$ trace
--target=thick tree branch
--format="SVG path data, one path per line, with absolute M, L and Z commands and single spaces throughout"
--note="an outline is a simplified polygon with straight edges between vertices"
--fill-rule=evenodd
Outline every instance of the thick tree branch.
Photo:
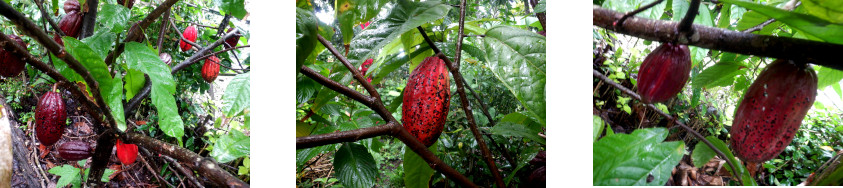
M 672 116 L 658 109 L 655 105 L 651 104 L 645 104 L 646 107 L 652 110 L 677 125 L 686 130 L 686 132 L 690 133 L 694 136 L 700 141 L 704 143 L 714 151 L 720 158 L 725 159 L 726 163 L 731 167 L 733 176 L 735 178 L 742 184 L 743 184 L 742 178 L 740 173 L 736 172 L 738 168 L 732 163 L 732 159 L 726 156 L 723 152 L 718 149 L 699 133 L 695 131 Z M 593 75 L 597 78 L 621 91 L 625 94 L 637 100 L 640 100 L 640 96 L 633 91 L 613 81 L 607 77 L 596 70 L 593 70 Z
M 388 124 L 382 125 L 346 131 L 337 132 L 325 134 L 302 137 L 296 137 L 296 149 L 302 149 L 325 145 L 347 142 L 355 142 L 359 140 L 385 135 L 395 135 L 398 130 L 398 126 L 396 122 L 389 122 Z
M 843 65 L 840 61 L 839 53 L 843 51 L 843 45 L 820 42 L 794 38 L 758 35 L 698 25 L 694 25 L 696 36 L 689 39 L 687 44 L 699 47 L 736 53 L 808 62 L 836 69 L 843 70 Z M 628 20 L 616 30 L 611 27 L 616 18 L 623 14 L 596 6 L 593 9 L 593 25 L 620 33 L 648 40 L 666 42 L 674 41 L 676 36 L 673 31 L 677 24 L 674 22 L 634 17 Z
M 300 70 L 302 74 L 327 87 L 344 95 L 369 107 L 374 106 L 374 99 L 371 97 L 363 95 L 365 94 L 360 93 L 353 89 L 349 88 L 338 82 L 334 81 L 329 78 L 322 75 L 318 72 L 307 67 L 303 65 Z
M 198 171 L 200 175 L 207 178 L 221 187 L 248 187 L 250 186 L 238 178 L 232 175 L 219 166 L 213 159 L 202 157 L 195 153 L 187 149 L 152 138 L 136 133 L 128 133 L 124 139 L 127 143 L 136 144 L 139 146 L 160 154 L 170 156 L 184 163 Z
M 97 16 L 99 0 L 87 0 L 86 4 L 79 8 L 84 12 L 82 20 L 82 26 L 81 26 L 78 38 L 81 39 L 86 38 L 93 35 L 97 20 L 96 21 Z M 87 5 L 87 9 L 83 6 Z

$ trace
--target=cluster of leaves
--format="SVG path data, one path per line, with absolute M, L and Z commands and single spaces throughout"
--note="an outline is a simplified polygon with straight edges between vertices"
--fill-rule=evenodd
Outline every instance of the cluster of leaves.
M 407 76 L 423 59 L 435 54 L 416 28 L 421 26 L 441 50 L 450 57 L 454 57 L 456 41 L 462 37 L 457 36 L 459 15 L 449 4 L 458 4 L 458 0 L 415 2 L 406 0 L 357 2 L 339 0 L 334 3 L 319 1 L 297 1 L 297 67 L 306 66 L 333 80 L 365 93 L 358 83 L 354 83 L 349 71 L 316 40 L 317 34 L 332 42 L 341 52 L 348 48 L 347 59 L 357 68 L 368 58 L 375 59 L 366 75 L 371 77 L 387 108 L 397 120 L 401 118 L 400 107 Z M 464 38 L 461 71 L 468 83 L 490 107 L 490 113 L 497 125 L 492 127 L 478 104 L 472 102 L 474 118 L 482 130 L 491 133 L 496 142 L 515 156 L 518 163 L 504 166 L 506 181 L 516 184 L 522 182 L 518 177 L 529 174 L 527 162 L 545 145 L 544 138 L 537 136 L 545 125 L 545 38 L 533 32 L 542 29 L 534 15 L 525 13 L 523 1 L 492 1 L 491 4 L 469 2 L 465 26 L 465 34 L 487 36 L 483 38 Z M 454 181 L 447 181 L 444 175 L 437 173 L 420 157 L 405 147 L 403 143 L 390 137 L 382 136 L 351 143 L 327 145 L 297 150 L 297 169 L 300 186 L 337 183 L 350 187 L 369 187 L 375 184 L 395 186 L 424 186 L 430 182 L 454 185 Z M 383 119 L 366 106 L 349 99 L 305 76 L 297 73 L 297 137 L 351 130 L 385 124 Z M 453 97 L 443 135 L 430 149 L 447 164 L 480 184 L 493 184 L 492 176 L 482 159 L 476 140 L 470 132 L 458 97 Z M 336 179 L 302 179 L 309 161 L 317 156 L 333 161 Z M 316 19 L 319 14 L 336 15 L 336 20 Z M 493 149 L 499 165 L 508 163 Z M 364 30 L 357 26 L 363 23 L 371 23 Z M 456 93 L 456 85 L 452 85 L 452 93 Z M 333 152 L 333 157 L 323 157 Z
M 658 108 L 673 115 L 684 122 L 690 122 L 693 118 L 704 117 L 706 112 L 711 115 L 702 126 L 710 136 L 705 138 L 732 159 L 732 154 L 728 146 L 728 128 L 737 105 L 754 78 L 772 59 L 691 47 L 692 64 L 691 81 L 674 102 Z M 752 28 L 771 19 L 776 20 L 751 33 L 799 38 L 842 44 L 843 23 L 839 11 L 840 4 L 805 1 L 795 8 L 786 1 L 763 1 L 756 3 L 728 0 L 723 0 L 718 3 L 703 1 L 693 24 L 742 31 Z M 837 126 L 839 109 L 827 109 L 822 102 L 817 101 L 793 141 L 780 156 L 763 164 L 766 173 L 760 173 L 759 179 L 754 179 L 737 160 L 733 160 L 746 186 L 758 183 L 770 185 L 794 185 L 799 184 L 840 149 L 833 147 L 840 139 L 838 134 L 843 128 Z M 612 152 L 619 147 L 629 149 L 642 147 L 642 144 L 656 144 L 662 141 L 663 137 L 646 136 L 645 132 L 652 132 L 659 129 L 640 129 L 621 137 L 627 141 L 616 145 L 603 145 L 620 138 L 612 134 L 611 126 L 604 126 L 599 117 L 595 116 L 594 138 L 600 140 L 595 142 L 594 185 L 664 185 L 671 170 L 678 163 L 671 155 L 658 157 L 651 161 L 668 162 L 669 169 L 650 162 L 625 162 L 629 159 L 645 158 L 663 154 L 669 150 L 640 152 L 624 156 L 613 155 L 611 159 L 597 157 L 607 152 Z M 650 42 L 617 35 L 602 29 L 594 29 L 594 49 L 602 41 L 614 48 L 614 52 L 602 55 L 606 57 L 605 63 L 600 67 L 608 77 L 620 83 L 626 82 L 635 85 L 635 76 L 643 58 L 654 46 Z M 688 9 L 688 1 L 668 0 L 636 15 L 651 19 L 679 21 Z M 815 66 L 820 81 L 818 85 L 821 90 L 829 86 L 839 94 L 843 93 L 839 83 L 843 76 L 843 72 L 830 68 Z M 626 1 L 610 0 L 594 0 L 595 4 L 620 12 L 628 12 L 653 1 L 645 0 Z M 696 166 L 701 166 L 715 155 L 710 148 L 699 141 L 691 153 L 680 147 L 677 154 L 681 155 L 690 154 Z M 610 104 L 617 104 L 617 108 L 631 114 L 629 98 L 620 97 L 620 91 L 614 91 L 618 98 Z M 625 167 L 644 168 L 647 173 Z M 601 106 L 608 101 L 595 101 L 596 106 Z M 606 181 L 623 177 L 624 181 Z M 663 147 L 674 142 L 661 142 Z M 698 116 L 691 116 L 690 111 L 696 112 Z M 606 136 L 600 138 L 605 130 Z

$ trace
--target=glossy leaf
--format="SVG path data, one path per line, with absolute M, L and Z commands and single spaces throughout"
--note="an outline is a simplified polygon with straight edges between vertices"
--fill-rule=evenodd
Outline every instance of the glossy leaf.
M 646 129 L 637 129 L 631 134 L 617 134 L 606 136 L 594 143 L 593 150 L 593 185 L 611 185 L 620 186 L 639 185 L 660 186 L 665 184 L 671 175 L 671 170 L 678 164 L 685 152 L 685 148 L 684 143 L 679 141 L 663 142 L 669 133 L 666 128 L 648 128 Z
M 779 21 L 784 23 L 791 27 L 812 35 L 825 41 L 839 44 L 843 44 L 843 24 L 835 24 L 823 19 L 810 15 L 795 12 L 787 11 L 773 7 L 754 3 L 734 0 L 724 0 L 721 2 L 731 3 L 748 9 L 753 10 L 776 19 Z
M 703 88 L 710 88 L 722 86 L 728 86 L 733 84 L 736 76 L 740 75 L 745 73 L 747 69 L 743 64 L 739 63 L 725 61 L 721 61 L 706 69 L 692 79 L 692 85 L 694 89 Z
M 546 93 L 545 89 L 546 81 L 546 52 L 545 54 L 546 42 L 545 37 L 526 30 L 519 29 L 507 26 L 497 26 L 488 30 L 484 39 L 484 45 L 486 53 L 486 58 L 488 67 L 496 78 L 507 88 L 508 88 L 527 110 L 527 115 L 544 125 L 546 116 Z
M 226 88 L 226 90 L 222 97 L 223 103 L 222 111 L 224 112 L 227 117 L 231 117 L 245 109 L 250 107 L 250 73 L 244 73 L 236 76 L 232 79 Z
M 409 149 L 405 149 L 403 165 L 405 173 L 404 176 L 404 181 L 405 185 L 409 188 L 427 188 L 428 183 L 432 177 L 435 171 L 430 167 L 426 161 L 413 151 Z M 431 152 L 436 152 L 439 144 L 437 143 L 428 148 Z
M 184 126 L 176 105 L 174 95 L 176 94 L 175 87 L 175 83 L 168 67 L 165 63 L 161 61 L 156 52 L 143 44 L 131 42 L 125 45 L 126 50 L 121 56 L 125 58 L 129 69 L 135 69 L 149 75 L 151 84 L 151 92 L 150 96 L 159 116 L 159 128 L 167 135 L 179 139 L 184 135 Z
M 216 160 L 221 163 L 227 163 L 241 157 L 248 156 L 250 153 L 250 137 L 235 129 L 231 129 L 228 134 L 224 135 L 217 139 L 213 146 L 213 151 L 209 154 Z
M 114 33 L 119 33 L 124 31 L 131 26 L 128 22 L 130 17 L 131 11 L 127 8 L 123 6 L 116 4 L 102 4 L 100 9 L 97 13 L 97 25 L 101 27 L 96 30 L 106 30 L 110 31 Z
M 378 174 L 375 160 L 369 152 L 367 148 L 362 145 L 355 143 L 344 143 L 336 152 L 333 165 L 335 169 L 337 178 L 344 186 L 351 187 L 373 187 L 375 184 L 375 180 L 379 174 Z

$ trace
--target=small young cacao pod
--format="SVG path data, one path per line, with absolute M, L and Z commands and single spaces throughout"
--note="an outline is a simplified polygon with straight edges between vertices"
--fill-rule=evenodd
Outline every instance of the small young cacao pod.
M 799 128 L 803 119 L 813 104 L 817 94 L 818 79 L 814 70 L 808 64 L 780 59 L 768 65 L 759 75 L 747 90 L 737 108 L 730 132 L 731 136 L 730 143 L 735 155 L 745 161 L 756 162 L 763 162 L 775 158 L 790 144 Z
M 159 54 L 159 57 L 162 61 L 163 62 L 168 65 L 170 65 L 172 61 L 172 57 L 167 53 L 163 53 L 163 52 Z
M 59 155 L 63 158 L 67 160 L 74 161 L 85 159 L 90 157 L 93 153 L 93 149 L 88 142 L 80 141 L 69 141 L 71 142 L 66 142 L 60 145 L 58 149 Z
M 663 43 L 649 54 L 645 59 L 639 69 L 638 76 L 638 85 L 637 92 L 640 96 L 643 103 L 652 103 L 663 102 L 675 96 L 682 90 L 688 80 L 691 69 L 690 52 L 686 45 L 682 45 L 670 43 Z
M 39 101 L 35 111 L 36 127 L 36 135 L 41 144 L 48 146 L 55 144 L 62 136 L 66 124 L 67 116 L 65 109 L 65 104 L 59 93 L 55 91 L 56 86 L 54 85 L 52 90 L 49 91 L 44 94 Z
M 240 34 L 239 30 L 238 29 L 237 34 L 239 34 L 225 40 L 227 46 L 225 46 L 226 49 L 231 48 L 236 46 L 240 39 L 239 33 Z M 226 32 L 226 33 L 230 32 L 235 29 L 233 28 L 229 28 Z
M 135 161 L 138 154 L 138 149 L 137 145 L 133 144 L 125 144 L 119 139 L 118 138 L 115 146 L 116 148 L 116 153 L 119 159 L 123 164 L 128 165 L 132 164 Z
M 11 77 L 19 75 L 25 68 L 25 64 L 20 57 L 14 54 L 13 52 L 5 50 L 4 48 L 0 48 L 0 75 L 7 77 Z M 26 48 L 27 46 L 19 36 L 13 35 L 8 35 L 10 39 L 16 42 L 20 47 Z
M 62 32 L 64 32 L 67 36 L 74 37 L 74 38 L 78 36 L 81 26 L 82 22 L 82 14 L 78 11 L 72 11 L 68 13 L 59 21 L 59 26 Z
M 65 12 L 66 13 L 67 13 L 75 11 L 77 12 L 81 12 L 80 5 L 78 1 L 76 0 L 68 0 L 63 4 L 63 8 Z
M 195 43 L 197 38 L 198 31 L 196 27 L 191 25 L 184 30 L 182 35 L 188 40 Z M 193 46 L 183 40 L 180 40 L 180 43 L 179 43 L 181 51 L 187 51 L 191 49 L 192 47 Z
M 206 59 L 204 64 L 202 68 L 201 74 L 204 80 L 209 83 L 213 82 L 219 74 L 220 68 L 220 64 L 219 66 L 220 61 L 216 56 L 212 56 L 207 59 Z
M 434 55 L 423 60 L 411 73 L 404 91 L 402 110 L 402 122 L 404 127 L 423 144 L 428 147 L 434 144 L 444 129 L 444 125 L 449 111 L 450 90 L 449 73 L 447 68 L 443 61 Z

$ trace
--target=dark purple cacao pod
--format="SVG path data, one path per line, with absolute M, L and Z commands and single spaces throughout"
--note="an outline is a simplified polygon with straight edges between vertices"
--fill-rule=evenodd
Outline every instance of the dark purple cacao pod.
M 663 102 L 675 96 L 682 90 L 688 80 L 692 65 L 690 59 L 690 52 L 687 46 L 670 43 L 663 43 L 646 57 L 639 69 L 638 76 L 638 85 L 637 92 L 640 96 L 643 103 L 652 103 Z
M 39 141 L 44 145 L 48 146 L 52 145 L 61 138 L 64 131 L 64 127 L 66 124 L 67 115 L 65 109 L 65 104 L 60 94 L 54 91 L 55 89 L 47 92 L 40 99 L 35 112 L 36 124 L 36 134 Z
M 224 48 L 231 48 L 236 46 L 239 41 L 240 37 L 239 35 L 240 33 L 238 29 L 237 33 L 238 35 L 232 37 L 225 40 L 226 44 L 229 44 Z M 226 33 L 230 32 L 235 28 L 229 28 L 226 32 Z
M 25 64 L 20 57 L 14 54 L 13 52 L 5 50 L 4 48 L 0 48 L 0 75 L 7 77 L 11 77 L 19 75 L 25 68 Z M 20 47 L 26 48 L 27 46 L 22 40 L 21 38 L 15 35 L 8 35 L 11 40 L 15 41 Z
M 818 78 L 814 70 L 808 64 L 779 59 L 768 65 L 759 75 L 746 92 L 741 102 L 738 106 L 730 133 L 731 137 L 731 146 L 737 156 L 745 161 L 756 162 L 763 162 L 775 158 L 790 144 L 799 128 L 803 119 L 816 99 Z
M 159 57 L 162 61 L 163 62 L 167 64 L 168 65 L 170 65 L 172 61 L 172 57 L 167 53 L 161 53 L 160 52 Z
M 213 82 L 219 74 L 220 69 L 220 65 L 218 64 L 220 61 L 216 56 L 212 56 L 207 59 L 206 59 L 204 64 L 202 68 L 201 74 L 204 80 L 209 83 Z
M 428 147 L 434 144 L 444 129 L 444 125 L 449 111 L 450 90 L 449 73 L 447 67 L 442 60 L 435 56 L 424 59 L 411 73 L 404 91 L 402 111 L 402 122 L 404 127 L 423 144 Z
M 78 36 L 81 27 L 82 21 L 82 15 L 80 12 L 76 11 L 72 11 L 67 14 L 60 20 L 59 25 L 60 29 L 66 34 L 66 36 L 74 37 L 74 38 Z
M 58 34 L 54 34 L 54 39 L 53 37 L 54 41 L 55 41 L 62 47 L 64 47 L 64 44 L 62 39 Z
M 118 4 L 128 8 L 128 9 L 132 9 L 133 5 L 135 0 L 118 0 Z
M 80 12 L 81 8 L 79 2 L 76 0 L 66 0 L 63 6 L 65 13 L 74 12 L 72 11 Z
M 90 157 L 93 153 L 93 149 L 89 143 L 82 141 L 69 141 L 71 142 L 66 142 L 60 145 L 58 149 L 59 155 L 63 158 L 67 160 L 74 161 L 85 159 Z

